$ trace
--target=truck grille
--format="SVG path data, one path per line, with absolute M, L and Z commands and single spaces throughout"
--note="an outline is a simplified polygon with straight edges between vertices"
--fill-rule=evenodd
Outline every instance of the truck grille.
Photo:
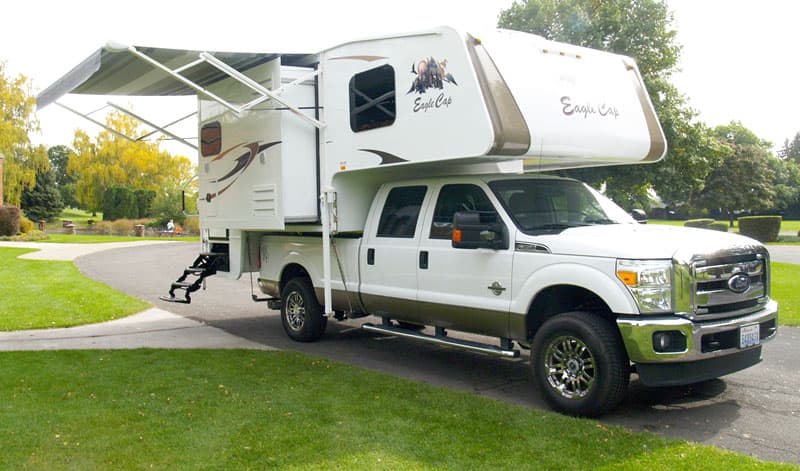
M 696 261 L 693 268 L 695 287 L 693 303 L 693 315 L 699 320 L 733 317 L 756 311 L 768 300 L 768 257 L 758 252 L 740 255 L 712 258 Z

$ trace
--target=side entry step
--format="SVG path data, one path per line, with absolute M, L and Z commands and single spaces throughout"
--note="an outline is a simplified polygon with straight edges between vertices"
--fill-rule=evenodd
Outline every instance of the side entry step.
M 223 253 L 211 253 L 200 253 L 191 266 L 187 267 L 179 278 L 171 284 L 168 296 L 160 296 L 160 300 L 167 302 L 188 304 L 191 303 L 190 293 L 199 290 L 202 286 L 203 281 L 209 276 L 216 274 L 217 270 L 222 267 L 227 263 L 227 254 Z M 184 297 L 180 298 L 175 296 L 175 290 L 185 290 Z M 190 277 L 197 277 L 192 279 L 186 280 Z
M 503 348 L 492 345 L 485 344 L 447 337 L 446 332 L 442 329 L 437 328 L 437 335 L 424 334 L 414 330 L 406 329 L 385 323 L 381 325 L 375 325 L 371 323 L 364 323 L 361 328 L 366 331 L 398 336 L 415 340 L 463 349 L 486 354 L 510 358 L 516 358 L 520 356 L 520 351 L 512 348 Z

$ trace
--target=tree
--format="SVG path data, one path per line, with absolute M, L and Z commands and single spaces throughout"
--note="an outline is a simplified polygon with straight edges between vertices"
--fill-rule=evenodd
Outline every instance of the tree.
M 38 123 L 33 113 L 35 102 L 30 89 L 30 85 L 27 78 L 21 75 L 14 78 L 6 77 L 5 62 L 0 62 L 0 154 L 4 155 L 3 190 L 4 194 L 3 201 L 8 204 L 19 205 L 24 188 L 34 188 L 37 173 L 48 170 L 47 154 L 42 147 L 34 147 L 29 140 L 29 134 L 38 130 Z
M 762 146 L 751 144 L 742 144 L 730 143 L 734 153 L 711 171 L 707 179 L 702 195 L 702 200 L 708 208 L 717 209 L 729 219 L 732 228 L 735 212 L 741 210 L 760 210 L 772 207 L 775 191 L 772 184 L 776 175 L 770 166 L 771 156 Z
M 34 221 L 52 221 L 60 214 L 64 207 L 57 189 L 55 185 L 55 177 L 53 173 L 49 171 L 47 172 L 40 172 L 36 174 L 36 182 L 33 189 L 24 189 L 21 199 L 21 207 L 24 211 L 26 216 Z
M 159 150 L 158 143 L 141 141 L 132 142 L 106 130 L 99 133 L 95 139 L 90 138 L 85 132 L 78 130 L 75 135 L 73 153 L 69 156 L 68 173 L 76 178 L 76 199 L 84 207 L 93 211 L 99 211 L 103 203 L 103 194 L 107 188 L 114 186 L 162 192 L 164 188 L 189 180 L 194 172 L 192 163 L 187 157 L 173 156 L 167 152 Z M 126 115 L 115 112 L 109 114 L 106 120 L 106 125 L 125 135 L 136 136 L 141 134 L 138 129 L 138 122 Z
M 800 132 L 798 132 L 791 141 L 788 139 L 786 139 L 783 146 L 778 153 L 780 158 L 784 160 L 791 160 L 797 163 L 800 163 Z
M 645 204 L 648 189 L 654 188 L 666 203 L 686 202 L 702 190 L 709 169 L 724 156 L 726 151 L 716 141 L 705 126 L 693 122 L 697 114 L 687 106 L 685 99 L 669 81 L 677 66 L 681 48 L 676 42 L 672 16 L 664 0 L 625 0 L 609 1 L 587 0 L 519 0 L 500 14 L 499 27 L 535 33 L 550 39 L 632 56 L 636 60 L 669 144 L 667 155 L 663 161 L 653 165 L 595 168 L 568 172 L 568 174 L 598 186 L 605 182 L 609 195 L 624 206 Z
M 71 151 L 67 146 L 61 145 L 56 145 L 48 149 L 48 156 L 50 163 L 50 168 L 54 175 L 55 182 L 61 197 L 62 202 L 67 206 L 74 207 L 78 207 L 78 203 L 75 197 L 75 178 L 67 172 L 69 158 Z
M 773 187 L 775 194 L 773 201 L 774 209 L 784 215 L 784 218 L 790 218 L 795 219 L 800 217 L 800 165 L 793 160 L 787 159 L 785 160 L 774 158 L 770 160 L 770 166 L 775 176 L 773 183 Z

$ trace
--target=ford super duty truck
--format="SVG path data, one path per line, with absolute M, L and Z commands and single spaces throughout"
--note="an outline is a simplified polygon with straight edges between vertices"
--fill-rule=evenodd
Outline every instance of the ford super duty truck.
M 516 356 L 515 344 L 530 351 L 531 367 L 538 388 L 552 407 L 569 413 L 592 415 L 609 410 L 623 398 L 632 372 L 648 386 L 688 384 L 722 376 L 759 363 L 763 343 L 776 335 L 778 306 L 769 296 L 770 267 L 768 250 L 754 239 L 716 231 L 640 224 L 599 192 L 577 181 L 553 177 L 489 175 L 422 179 L 386 184 L 377 191 L 362 235 L 334 236 L 333 305 L 338 318 L 375 315 L 381 322 L 364 324 L 367 330 L 419 339 L 501 355 Z M 323 335 L 327 321 L 319 300 L 322 294 L 321 238 L 318 234 L 264 235 L 260 242 L 261 269 L 258 284 L 280 310 L 286 334 L 299 341 L 315 341 Z M 475 333 L 497 338 L 496 346 L 453 338 L 454 331 Z

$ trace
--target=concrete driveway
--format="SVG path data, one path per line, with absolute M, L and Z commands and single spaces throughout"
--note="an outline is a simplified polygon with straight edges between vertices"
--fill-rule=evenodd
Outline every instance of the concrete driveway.
M 194 293 L 192 305 L 163 304 L 156 299 L 166 292 L 170 283 L 195 257 L 199 248 L 197 243 L 174 243 L 121 249 L 82 257 L 75 261 L 82 272 L 113 287 L 176 313 L 262 345 L 305 352 L 415 380 L 461 390 L 530 407 L 546 408 L 530 379 L 527 358 L 509 360 L 364 332 L 359 327 L 366 319 L 329 323 L 327 333 L 320 342 L 305 344 L 289 341 L 282 330 L 279 314 L 251 301 L 251 283 L 248 276 L 236 281 L 213 277 L 208 280 L 208 290 Z M 648 431 L 723 447 L 769 460 L 800 463 L 800 328 L 780 328 L 777 338 L 764 346 L 764 362 L 756 367 L 719 379 L 691 386 L 667 388 L 647 388 L 634 381 L 627 399 L 619 409 L 602 418 L 601 422 L 622 425 L 634 431 Z M 784 260 L 776 251 L 775 260 Z

